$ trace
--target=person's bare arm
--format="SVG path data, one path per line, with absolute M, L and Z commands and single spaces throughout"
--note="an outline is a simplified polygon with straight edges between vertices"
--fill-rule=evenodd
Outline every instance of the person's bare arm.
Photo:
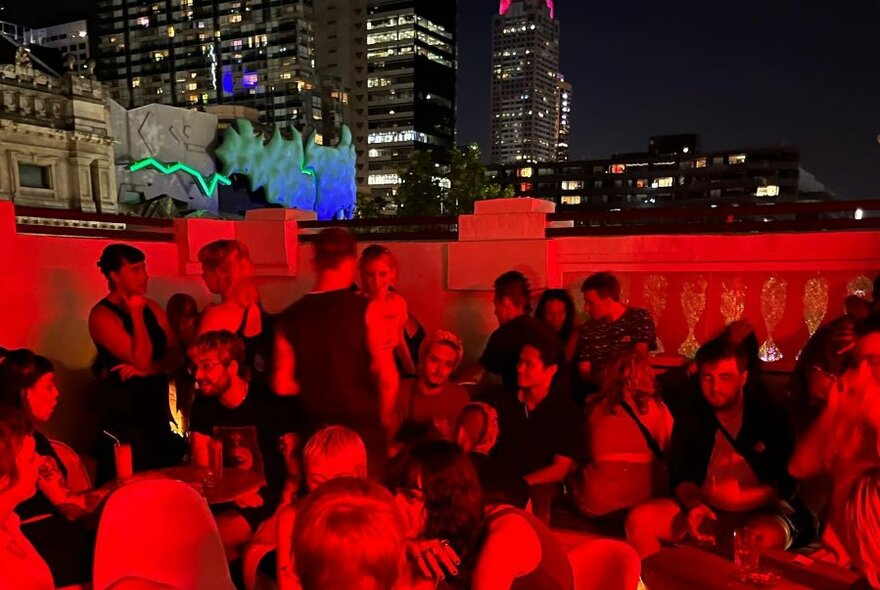
M 165 352 L 162 358 L 154 364 L 154 372 L 168 372 L 173 371 L 180 367 L 183 360 L 180 351 L 179 343 L 176 335 L 174 331 L 171 327 L 165 312 L 155 301 L 148 300 L 148 305 L 153 313 L 159 325 L 165 334 L 167 343 Z
M 399 374 L 395 361 L 393 350 L 393 342 L 388 342 L 386 336 L 389 332 L 387 324 L 388 320 L 382 310 L 382 305 L 372 300 L 368 305 L 366 314 L 367 344 L 371 359 L 371 368 L 377 380 L 379 390 L 380 412 L 380 418 L 389 438 L 393 436 L 396 425 L 397 411 L 397 402 L 399 387 Z
M 273 391 L 277 394 L 287 396 L 299 394 L 300 388 L 295 376 L 296 365 L 295 352 L 290 342 L 281 333 L 276 331 L 274 338 L 274 348 L 273 371 L 271 381 Z
M 509 590 L 516 579 L 532 572 L 539 566 L 542 559 L 541 542 L 534 530 L 525 519 L 515 513 L 501 517 L 491 523 L 488 533 L 479 554 L 473 575 L 472 590 Z
M 277 523 L 278 524 L 277 537 L 277 577 L 279 590 L 303 590 L 295 569 L 295 558 L 292 551 L 292 538 L 295 525 L 297 512 L 295 506 L 288 506 L 279 511 Z
M 559 455 L 555 455 L 551 464 L 526 475 L 524 478 L 529 485 L 533 485 L 562 482 L 569 474 L 574 466 L 574 462 L 571 458 Z
M 37 481 L 37 486 L 62 515 L 69 520 L 75 520 L 94 511 L 111 490 L 110 488 L 93 489 L 77 492 L 70 488 L 54 457 L 46 456 L 41 458 L 42 462 L 39 468 L 39 477 Z

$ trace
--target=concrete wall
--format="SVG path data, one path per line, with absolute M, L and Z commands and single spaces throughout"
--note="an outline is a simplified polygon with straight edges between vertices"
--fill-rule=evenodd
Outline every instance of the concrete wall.
M 546 213 L 545 204 L 525 199 L 478 203 L 476 214 L 461 218 L 459 242 L 395 242 L 389 244 L 400 264 L 399 291 L 408 299 L 410 308 L 429 331 L 443 326 L 462 335 L 469 363 L 478 357 L 496 322 L 492 314 L 491 284 L 499 273 L 515 267 L 529 275 L 536 290 L 548 287 L 568 287 L 579 308 L 583 305 L 578 285 L 587 274 L 606 269 L 620 276 L 625 300 L 654 312 L 659 336 L 670 362 L 689 335 L 688 314 L 695 342 L 702 342 L 721 329 L 739 302 L 763 343 L 772 335 L 784 358 L 767 366 L 786 369 L 809 336 L 807 317 L 815 324 L 842 314 L 842 299 L 849 293 L 870 291 L 870 282 L 880 268 L 880 231 L 797 234 L 633 236 L 544 239 L 543 224 L 534 220 Z M 90 307 L 106 294 L 106 284 L 95 265 L 106 240 L 16 234 L 12 203 L 0 203 L 0 346 L 35 348 L 56 361 L 62 396 L 53 431 L 82 448 L 90 420 L 89 367 L 96 353 L 86 330 Z M 164 304 L 173 292 L 190 292 L 203 307 L 211 298 L 202 283 L 196 255 L 201 245 L 219 238 L 238 238 L 248 245 L 257 268 L 259 285 L 266 310 L 277 313 L 310 289 L 314 280 L 309 249 L 298 242 L 297 210 L 253 210 L 245 221 L 177 220 L 175 243 L 132 242 L 147 253 L 151 297 Z

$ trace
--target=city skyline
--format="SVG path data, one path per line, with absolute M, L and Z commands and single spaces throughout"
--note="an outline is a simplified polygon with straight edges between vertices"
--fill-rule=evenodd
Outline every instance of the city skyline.
M 880 5 L 858 2 L 813 6 L 786 0 L 770 4 L 744 0 L 733 9 L 694 3 L 671 7 L 644 2 L 624 6 L 611 3 L 587 3 L 561 0 L 553 4 L 561 26 L 561 69 L 574 86 L 576 95 L 572 116 L 571 159 L 598 158 L 640 149 L 645 136 L 669 133 L 701 133 L 707 149 L 774 145 L 799 148 L 805 166 L 839 195 L 852 198 L 880 197 L 880 189 L 874 173 L 880 158 L 876 137 L 880 130 L 880 113 L 876 105 L 880 82 L 874 74 L 880 66 L 880 54 L 874 49 L 872 24 L 880 19 Z M 459 63 L 458 144 L 478 142 L 486 155 L 489 151 L 489 82 L 491 67 L 491 17 L 498 12 L 498 0 L 475 0 L 460 3 L 460 55 L 468 57 Z M 93 10 L 94 3 L 47 0 L 39 5 L 7 6 L 0 19 L 30 21 L 50 13 L 56 23 Z

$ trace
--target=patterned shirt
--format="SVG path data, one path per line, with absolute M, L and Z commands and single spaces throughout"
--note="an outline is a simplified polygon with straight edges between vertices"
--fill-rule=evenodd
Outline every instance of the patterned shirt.
M 654 321 L 647 310 L 633 307 L 628 307 L 622 316 L 615 321 L 589 320 L 580 329 L 577 358 L 579 362 L 590 362 L 590 370 L 593 375 L 600 375 L 605 366 L 612 361 L 618 353 L 638 343 L 647 343 L 650 349 L 656 348 L 656 333 Z

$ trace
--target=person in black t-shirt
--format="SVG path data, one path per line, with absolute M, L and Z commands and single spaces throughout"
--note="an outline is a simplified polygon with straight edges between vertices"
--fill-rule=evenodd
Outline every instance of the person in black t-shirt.
M 296 412 L 291 398 L 281 398 L 248 382 L 244 345 L 241 339 L 228 331 L 215 331 L 200 335 L 190 346 L 189 355 L 199 394 L 192 407 L 190 422 L 193 444 L 193 455 L 195 462 L 204 462 L 212 439 L 222 441 L 225 467 L 262 471 L 266 484 L 257 492 L 244 495 L 232 502 L 212 506 L 229 560 L 235 559 L 243 545 L 248 542 L 258 525 L 272 514 L 279 503 L 288 474 L 288 460 L 283 449 L 295 449 L 297 426 L 295 422 Z
M 479 360 L 479 365 L 482 370 L 478 370 L 469 377 L 486 385 L 493 383 L 486 373 L 499 377 L 505 389 L 513 392 L 517 387 L 517 366 L 521 349 L 525 342 L 535 337 L 555 336 L 551 327 L 545 323 L 530 316 L 531 308 L 529 280 L 520 272 L 511 270 L 499 276 L 494 283 L 494 312 L 500 326 L 492 333 L 484 351 Z
M 274 392 L 283 396 L 299 396 L 308 434 L 328 424 L 338 424 L 354 430 L 363 439 L 368 452 L 371 476 L 380 476 L 388 457 L 388 445 L 394 435 L 398 419 L 397 402 L 400 375 L 395 362 L 394 348 L 400 337 L 399 326 L 387 318 L 382 305 L 350 290 L 357 266 L 357 242 L 352 234 L 342 228 L 326 228 L 316 236 L 314 244 L 314 267 L 317 273 L 313 291 L 300 298 L 278 316 L 276 324 L 272 382 Z
M 499 415 L 500 437 L 494 454 L 500 460 L 519 466 L 519 474 L 530 486 L 535 515 L 546 522 L 549 518 L 550 505 L 564 479 L 570 474 L 585 448 L 583 431 L 584 423 L 583 413 L 575 404 L 565 386 L 566 381 L 556 378 L 558 372 L 560 344 L 555 333 L 529 338 L 522 347 L 517 368 L 519 390 L 517 396 L 502 395 L 495 401 Z

